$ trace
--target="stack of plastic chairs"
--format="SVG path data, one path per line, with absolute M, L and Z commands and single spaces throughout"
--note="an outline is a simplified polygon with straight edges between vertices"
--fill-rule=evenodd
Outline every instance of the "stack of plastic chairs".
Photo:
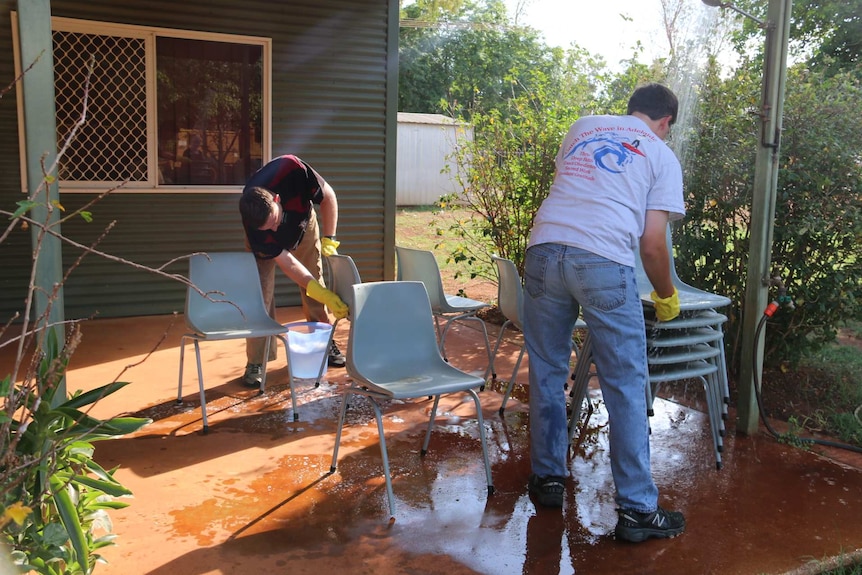
M 667 243 L 671 259 L 671 272 L 672 280 L 679 293 L 680 315 L 673 320 L 665 322 L 655 320 L 654 307 L 650 295 L 654 288 L 649 281 L 638 256 L 636 271 L 639 293 L 643 304 L 647 334 L 647 358 L 649 369 L 649 385 L 646 390 L 648 414 L 653 415 L 652 403 L 655 395 L 662 384 L 674 381 L 699 380 L 704 387 L 717 469 L 722 467 L 721 455 L 729 395 L 723 334 L 723 326 L 728 317 L 715 310 L 730 305 L 731 300 L 724 296 L 704 291 L 687 284 L 678 277 L 673 262 L 671 235 L 668 227 Z M 589 334 L 582 350 L 583 366 L 580 357 L 573 376 L 575 382 L 572 388 L 573 407 L 569 425 L 570 439 L 573 438 L 580 415 L 580 406 L 586 394 L 589 379 L 590 343 Z

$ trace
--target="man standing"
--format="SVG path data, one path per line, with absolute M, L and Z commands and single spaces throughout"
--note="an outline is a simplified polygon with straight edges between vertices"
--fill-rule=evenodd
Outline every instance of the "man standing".
M 666 245 L 667 222 L 683 217 L 682 173 L 678 159 L 664 142 L 678 113 L 678 99 L 669 89 L 657 83 L 639 87 L 629 99 L 627 116 L 590 116 L 581 118 L 570 127 L 557 155 L 555 180 L 536 216 L 525 258 L 524 334 L 530 359 L 531 492 L 541 505 L 562 507 L 567 471 L 568 440 L 565 396 L 560 389 L 568 377 L 572 330 L 582 310 L 593 342 L 593 355 L 609 417 L 610 455 L 618 515 L 616 538 L 637 542 L 653 537 L 673 537 L 685 531 L 684 515 L 658 507 L 658 490 L 652 478 L 645 387 L 648 383 L 644 318 L 635 275 L 635 251 L 639 249 L 645 271 L 656 290 L 652 294 L 658 319 L 668 321 L 679 314 L 679 300 L 670 275 L 670 259 Z
M 338 318 L 346 317 L 348 310 L 346 304 L 333 292 L 325 288 L 321 279 L 322 271 L 321 255 L 335 255 L 339 243 L 335 238 L 338 216 L 337 200 L 333 189 L 314 169 L 294 155 L 284 155 L 269 162 L 250 177 L 244 189 L 239 205 L 248 245 L 255 255 L 265 304 L 270 316 L 275 318 L 274 286 L 276 265 L 300 287 L 303 311 L 307 321 L 330 323 L 324 304 Z M 276 359 L 276 341 L 271 342 L 268 358 L 264 358 L 265 338 L 246 339 L 247 361 L 243 384 L 249 387 L 259 387 L 265 362 Z M 333 367 L 344 367 L 345 359 L 333 340 L 329 351 L 328 364 Z M 321 220 L 320 225 L 313 204 L 319 205 Z

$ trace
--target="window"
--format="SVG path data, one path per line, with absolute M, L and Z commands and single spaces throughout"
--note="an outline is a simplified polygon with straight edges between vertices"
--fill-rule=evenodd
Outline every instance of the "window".
M 62 190 L 100 190 L 124 181 L 130 182 L 123 190 L 162 188 L 166 191 L 242 184 L 261 165 L 266 154 L 266 133 L 267 119 L 264 90 L 268 65 L 268 40 L 141 29 L 56 19 L 53 32 L 58 147 L 62 147 L 74 129 L 76 133 L 61 160 L 59 175 Z M 86 120 L 81 121 L 86 100 Z

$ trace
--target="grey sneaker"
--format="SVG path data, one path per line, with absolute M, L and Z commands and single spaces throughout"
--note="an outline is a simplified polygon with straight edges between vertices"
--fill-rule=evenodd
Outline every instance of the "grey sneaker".
M 336 344 L 334 340 L 331 343 L 328 355 L 328 365 L 331 367 L 340 368 L 345 367 L 346 361 L 345 356 L 341 352 Z
M 262 382 L 263 374 L 263 366 L 260 364 L 248 364 L 245 369 L 245 373 L 242 380 L 242 384 L 246 387 L 255 388 L 259 388 Z
M 614 534 L 616 539 L 632 542 L 641 542 L 649 538 L 672 538 L 684 532 L 686 523 L 682 513 L 664 510 L 660 506 L 653 513 L 642 513 L 632 510 L 618 509 L 618 521 Z

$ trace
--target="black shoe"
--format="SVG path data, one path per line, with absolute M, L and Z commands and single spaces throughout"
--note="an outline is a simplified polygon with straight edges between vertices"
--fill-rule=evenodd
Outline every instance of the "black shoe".
M 641 542 L 649 538 L 672 538 L 684 532 L 685 528 L 685 520 L 682 513 L 664 510 L 660 506 L 653 513 L 642 513 L 632 510 L 618 509 L 618 522 L 614 533 L 616 539 L 632 542 Z
M 345 366 L 346 362 L 345 357 L 340 351 L 335 342 L 336 341 L 332 341 L 330 346 L 328 358 L 328 364 L 330 367 L 341 368 Z
M 246 367 L 245 373 L 242 380 L 242 385 L 251 388 L 259 388 L 261 384 L 263 375 L 263 368 L 262 364 L 248 364 Z
M 534 495 L 541 505 L 549 507 L 563 507 L 563 496 L 565 488 L 565 477 L 550 476 L 542 477 L 531 473 L 528 484 L 529 492 Z

